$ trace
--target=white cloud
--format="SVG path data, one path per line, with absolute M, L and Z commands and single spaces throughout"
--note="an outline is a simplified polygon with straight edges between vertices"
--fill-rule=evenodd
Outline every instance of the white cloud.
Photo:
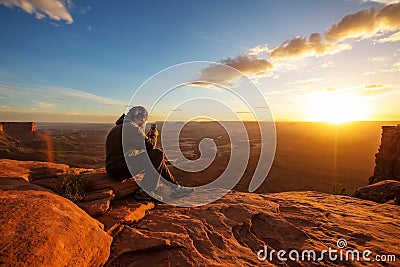
M 54 20 L 58 21 L 63 20 L 69 24 L 73 23 L 73 19 L 67 7 L 72 8 L 73 4 L 71 0 L 0 0 L 0 4 L 5 6 L 11 8 L 15 6 L 20 8 L 24 11 L 30 14 L 35 14 L 36 18 L 41 19 L 47 16 Z
M 87 5 L 89 6 L 83 7 L 81 7 L 78 12 L 78 13 L 86 15 L 84 14 L 86 14 L 91 11 L 91 6 Z
M 57 23 L 53 22 L 50 23 L 50 24 L 57 28 L 58 27 L 62 26 L 61 25 Z
M 320 65 L 322 69 L 323 68 L 326 69 L 324 68 L 329 68 L 334 67 L 334 62 L 330 61 L 326 62 Z
M 266 45 L 261 45 L 254 47 L 249 50 L 247 54 L 250 56 L 257 56 L 257 57 L 264 54 L 270 54 L 272 51 L 268 48 L 268 44 L 264 44 Z
M 370 58 L 369 61 L 374 62 L 387 62 L 391 59 L 387 57 L 373 57 L 375 58 Z
M 274 59 L 300 58 L 309 57 L 317 57 L 327 55 L 333 55 L 346 50 L 350 50 L 351 46 L 348 44 L 340 44 L 333 42 L 329 42 L 325 41 L 319 33 L 312 33 L 308 39 L 304 37 L 297 37 L 290 40 L 277 47 L 272 51 L 271 56 Z
M 399 61 L 395 63 L 394 63 L 390 69 L 386 69 L 382 70 L 382 72 L 391 73 L 395 73 L 400 72 L 400 61 Z
M 381 84 L 373 84 L 369 85 L 365 85 L 363 89 L 359 91 L 359 94 L 362 96 L 370 96 L 374 97 L 375 96 L 384 94 L 393 92 L 391 91 L 393 90 L 389 87 Z
M 366 72 L 362 75 L 366 76 L 373 75 L 377 74 L 377 72 Z
M 34 101 L 35 104 L 36 102 L 36 106 L 40 108 L 47 109 L 54 107 L 55 105 L 54 103 L 50 103 L 44 102 Z
M 2 105 L 1 107 L 0 105 L 0 109 L 3 110 L 10 110 L 15 109 L 13 107 Z
M 301 84 L 305 84 L 310 85 L 308 84 L 319 82 L 325 79 L 321 78 L 310 78 L 312 79 L 300 80 L 296 81 L 287 83 L 287 86 L 292 87 L 292 86 L 296 86 Z
M 254 79 L 258 76 L 262 77 L 267 75 L 273 67 L 271 63 L 267 60 L 258 58 L 254 56 L 247 55 L 243 55 L 235 58 L 230 58 L 220 61 L 221 64 L 210 65 L 210 66 L 202 70 L 201 70 L 199 78 L 192 82 L 193 85 L 208 87 L 210 86 L 209 82 L 213 83 L 233 86 L 228 82 L 230 82 L 240 77 L 242 73 L 249 76 Z M 226 65 L 232 68 L 227 68 L 225 65 Z M 240 73 L 234 70 L 233 69 L 240 71 Z
M 83 99 L 91 100 L 101 104 L 110 105 L 122 106 L 126 105 L 126 103 L 122 101 L 107 98 L 83 91 L 70 88 L 46 88 L 48 89 L 44 89 L 47 94 L 49 90 L 50 92 L 52 89 L 55 95 L 64 96 L 75 97 Z
M 11 85 L 1 84 L 0 82 L 0 93 L 7 96 L 24 95 L 37 96 L 45 98 L 49 98 L 62 101 L 67 101 L 71 98 L 76 98 L 94 101 L 94 102 L 106 105 L 123 106 L 127 104 L 122 101 L 111 99 L 83 91 L 75 89 L 70 88 L 54 87 L 43 87 L 37 88 Z
M 326 33 L 325 36 L 328 41 L 340 41 L 353 38 L 358 39 L 366 39 L 377 36 L 382 33 L 397 31 L 400 29 L 399 12 L 400 14 L 400 4 L 392 4 L 384 6 L 367 8 L 355 13 L 345 16 L 339 23 L 332 25 Z
M 400 0 L 365 0 L 362 2 L 374 2 L 378 3 L 387 4 L 387 5 L 389 4 L 400 3 Z
M 379 44 L 383 43 L 394 42 L 400 41 L 400 31 L 398 32 L 397 32 L 385 38 L 382 38 L 376 41 L 375 43 L 381 43 Z
M 367 97 L 380 95 L 393 92 L 393 90 L 390 86 L 383 84 L 360 84 L 356 85 L 349 85 L 337 88 L 327 88 L 326 91 L 330 92 L 334 92 L 347 95 L 352 95 L 365 96 Z
M 299 36 L 291 39 L 272 49 L 265 44 L 254 47 L 247 51 L 246 55 L 222 60 L 219 62 L 237 69 L 245 74 L 258 79 L 269 76 L 274 77 L 276 71 L 287 70 L 280 67 L 282 62 L 287 63 L 291 59 L 301 59 L 309 57 L 320 57 L 328 55 L 334 55 L 340 52 L 353 49 L 350 43 L 351 39 L 361 39 L 378 38 L 384 34 L 399 32 L 400 28 L 400 22 L 399 18 L 400 10 L 400 0 L 396 1 L 378 1 L 387 4 L 363 9 L 355 13 L 347 15 L 339 22 L 331 25 L 325 33 L 312 33 L 309 37 Z M 239 77 L 232 72 L 226 71 L 219 65 L 213 66 L 213 65 L 201 71 L 201 78 L 207 77 L 209 81 L 217 83 L 226 84 Z M 398 33 L 396 33 L 384 38 L 379 42 L 395 41 L 399 38 Z M 328 62 L 320 66 L 323 68 L 332 67 L 334 63 Z M 389 71 L 393 72 L 397 70 L 396 66 Z

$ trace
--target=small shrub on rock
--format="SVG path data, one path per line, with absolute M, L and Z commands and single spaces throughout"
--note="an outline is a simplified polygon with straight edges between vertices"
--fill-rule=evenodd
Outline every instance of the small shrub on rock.
M 61 185 L 59 190 L 59 194 L 68 199 L 76 203 L 82 200 L 86 193 L 88 183 L 86 179 L 79 175 L 68 175 L 64 177 L 64 179 L 62 185 Z

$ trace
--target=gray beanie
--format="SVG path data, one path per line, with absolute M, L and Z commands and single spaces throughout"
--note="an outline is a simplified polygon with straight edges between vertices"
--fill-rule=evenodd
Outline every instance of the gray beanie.
M 136 106 L 132 108 L 131 108 L 127 114 L 127 117 L 130 119 L 138 119 L 143 120 L 141 119 L 147 120 L 148 116 L 148 111 L 142 106 Z

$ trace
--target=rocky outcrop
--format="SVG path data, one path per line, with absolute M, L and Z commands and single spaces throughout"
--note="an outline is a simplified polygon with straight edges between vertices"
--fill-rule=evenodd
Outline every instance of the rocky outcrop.
M 377 183 L 360 188 L 355 191 L 354 196 L 361 199 L 373 201 L 379 203 L 384 203 L 391 202 L 395 204 L 400 204 L 400 181 L 389 180 L 385 180 Z
M 380 181 L 387 180 L 396 180 L 400 181 L 400 124 L 396 126 L 383 126 L 382 131 L 381 144 L 378 152 L 375 156 L 375 163 L 376 163 L 373 176 L 369 177 L 369 183 L 373 184 Z
M 112 236 L 121 226 L 126 225 L 131 225 L 136 223 L 140 221 L 149 211 L 155 207 L 155 204 L 151 202 L 144 203 L 140 203 L 131 198 L 121 200 L 117 200 L 113 202 L 109 211 L 105 214 L 96 218 L 104 225 L 104 230 Z
M 0 159 L 0 177 L 20 177 L 27 181 L 33 183 L 37 182 L 41 180 L 50 179 L 63 175 L 71 173 L 75 173 L 78 174 L 84 171 L 84 169 L 71 169 L 68 165 L 62 164 L 58 164 L 46 162 L 26 161 L 21 161 L 5 159 Z
M 32 162 L 0 161 L 1 188 L 5 193 L 1 197 L 0 230 L 3 236 L 0 240 L 0 265 L 13 265 L 23 261 L 33 266 L 97 266 L 105 262 L 105 266 L 254 266 L 262 264 L 266 266 L 375 266 L 376 262 L 330 259 L 326 254 L 322 260 L 294 260 L 280 261 L 276 256 L 277 250 L 287 251 L 286 258 L 292 249 L 301 252 L 313 250 L 320 256 L 322 251 L 330 248 L 339 251 L 336 240 L 343 239 L 347 241 L 347 246 L 342 249 L 345 254 L 347 250 L 371 251 L 370 259 L 374 260 L 376 255 L 393 255 L 399 260 L 400 206 L 381 204 L 348 196 L 333 195 L 316 192 L 290 192 L 262 195 L 233 191 L 214 203 L 198 207 L 182 208 L 164 204 L 138 203 L 116 185 L 107 184 L 103 170 L 90 170 L 70 168 L 66 165 Z M 66 175 L 84 175 L 89 180 L 94 180 L 93 190 L 84 197 L 87 204 L 100 199 L 110 198 L 109 207 L 105 213 L 93 215 L 97 220 L 92 219 L 74 204 L 54 194 L 51 189 L 54 181 Z M 268 252 L 276 251 L 272 258 L 262 262 L 257 257 L 258 252 L 266 248 Z M 216 189 L 206 191 L 200 196 L 207 198 L 220 192 Z M 396 266 L 396 262 L 385 261 L 384 266 Z M 59 244 L 64 244 L 64 251 L 59 251 Z M 106 263 L 105 255 L 110 252 Z M 47 189 L 38 185 L 48 185 Z M 186 198 L 195 198 L 191 194 Z M 50 251 L 49 245 L 55 247 Z M 18 243 L 20 238 L 24 244 Z M 194 202 L 199 199 L 190 199 Z
M 3 132 L 11 134 L 20 134 L 18 135 L 24 134 L 28 134 L 36 131 L 35 123 L 33 122 L 0 122 L 0 132 Z
M 0 122 L 0 158 L 6 158 L 20 160 L 52 161 L 53 159 L 52 155 L 53 151 L 52 143 L 49 136 L 36 132 L 35 125 L 34 123 Z
M 66 177 L 77 176 L 81 179 L 85 180 L 87 184 L 86 193 L 81 202 L 77 204 L 89 214 L 95 216 L 106 213 L 110 207 L 110 203 L 115 199 L 121 199 L 133 193 L 138 187 L 134 178 L 122 182 L 116 181 L 108 176 L 104 168 L 95 170 L 79 168 L 70 168 L 68 165 L 43 162 L 27 161 L 19 161 L 4 159 L 0 159 L 0 177 L 19 177 L 33 184 L 52 190 L 53 192 L 58 193 L 63 182 Z M 140 175 L 136 178 L 141 179 Z
M 0 122 L 0 158 L 19 160 L 41 161 L 63 163 L 73 167 L 100 168 L 104 166 L 105 156 L 105 148 L 104 144 L 107 133 L 113 125 L 101 124 L 67 124 L 39 123 L 37 129 L 34 122 Z M 81 148 L 84 147 L 84 152 Z
M 115 197 L 115 199 L 120 199 L 125 197 L 133 193 L 138 187 L 137 183 L 135 182 L 135 178 L 127 179 L 121 182 L 113 179 L 107 174 L 105 168 L 100 168 L 102 169 L 98 169 L 82 173 L 81 177 L 88 182 L 88 197 L 95 192 L 101 190 L 112 190 Z M 144 176 L 138 175 L 136 178 L 140 179 Z
M 292 192 L 263 195 L 235 192 L 231 192 L 223 198 L 211 204 L 199 207 L 179 208 L 159 204 L 137 223 L 132 224 L 126 223 L 120 226 L 114 233 L 114 238 L 111 248 L 111 254 L 106 266 L 254 266 L 262 264 L 257 257 L 257 252 L 267 247 L 267 251 L 297 250 L 301 253 L 305 250 L 314 250 L 319 253 L 330 248 L 340 250 L 337 246 L 337 240 L 344 238 L 347 242 L 347 249 L 363 251 L 372 250 L 371 258 L 379 254 L 400 256 L 398 251 L 400 228 L 400 209 L 395 206 L 370 202 L 346 196 L 331 195 L 317 192 Z M 332 261 L 327 257 L 320 261 L 279 261 L 275 255 L 272 260 L 263 262 L 268 266 L 341 266 L 345 265 L 358 266 L 374 266 L 372 262 L 360 261 Z M 385 266 L 395 266 L 394 262 L 386 262 Z
M 109 256 L 110 246 L 112 239 L 108 234 L 103 231 L 103 225 L 89 216 L 72 202 L 37 185 L 31 184 L 20 177 L 1 177 L 0 182 L 0 266 L 101 266 L 106 262 Z

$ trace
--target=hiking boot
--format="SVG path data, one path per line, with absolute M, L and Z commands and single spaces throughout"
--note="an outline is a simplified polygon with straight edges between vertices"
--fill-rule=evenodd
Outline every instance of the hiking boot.
M 139 188 L 135 191 L 134 196 L 134 198 L 138 201 L 147 201 L 161 203 L 161 202 L 163 199 L 163 197 L 156 194 L 155 192 L 151 191 L 150 190 L 149 194 L 144 191 L 143 189 Z
M 172 198 L 179 198 L 190 194 L 194 192 L 195 190 L 192 188 L 186 188 L 181 186 L 177 186 L 173 191 L 171 195 Z

